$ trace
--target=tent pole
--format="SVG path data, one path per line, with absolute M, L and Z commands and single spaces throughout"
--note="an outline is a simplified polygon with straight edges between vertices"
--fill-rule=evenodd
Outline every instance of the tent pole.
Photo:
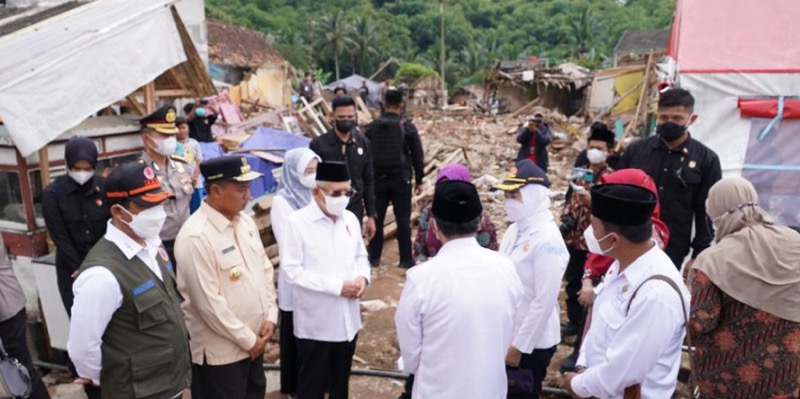
M 38 150 L 39 162 L 40 170 L 41 184 L 43 189 L 49 184 L 50 178 L 50 170 L 48 148 L 48 144 Z
M 144 98 L 146 113 L 149 114 L 155 111 L 156 104 L 155 84 L 153 80 L 144 86 Z

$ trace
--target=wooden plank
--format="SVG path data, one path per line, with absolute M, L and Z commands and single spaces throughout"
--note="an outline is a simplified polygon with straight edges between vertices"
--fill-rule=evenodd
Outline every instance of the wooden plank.
M 50 172 L 49 157 L 47 145 L 46 145 L 38 150 L 41 178 L 41 182 L 43 190 L 49 183 L 50 181 Z
M 155 111 L 156 107 L 156 103 L 155 84 L 153 80 L 144 86 L 144 98 L 145 114 L 149 114 Z
M 145 107 L 134 98 L 133 95 L 127 95 L 126 98 L 130 104 L 135 110 L 138 114 L 143 116 L 146 115 L 146 111 Z
M 186 81 L 181 74 L 177 73 L 177 72 L 176 68 L 172 68 L 167 71 L 178 84 L 179 87 L 184 90 L 189 90 L 189 86 Z M 188 95 L 193 97 L 193 94 Z
M 193 91 L 186 89 L 166 89 L 162 90 L 155 90 L 155 95 L 158 97 L 193 97 L 194 93 Z
M 622 136 L 618 141 L 615 149 L 618 153 L 621 149 L 622 144 L 624 140 L 639 124 L 640 120 L 640 116 L 644 109 L 644 105 L 647 101 L 647 88 L 649 87 L 650 73 L 653 67 L 652 63 L 653 59 L 653 51 L 650 51 L 647 57 L 647 61 L 644 78 L 643 78 L 641 87 L 640 96 L 633 119 L 626 128 Z

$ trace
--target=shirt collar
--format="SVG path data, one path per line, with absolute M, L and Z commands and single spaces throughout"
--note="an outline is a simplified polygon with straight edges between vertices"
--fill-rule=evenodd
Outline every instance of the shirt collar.
M 448 241 L 449 242 L 445 243 L 439 251 L 439 254 L 442 254 L 450 252 L 456 252 L 473 247 L 479 246 L 476 237 L 466 237 L 464 238 L 460 238 Z
M 333 222 L 327 215 L 326 216 L 319 206 L 316 200 L 313 197 L 311 201 L 306 207 L 308 209 L 307 213 L 309 221 L 316 221 L 321 219 L 325 219 Z M 341 219 L 340 216 L 337 221 Z
M 237 220 L 238 216 L 232 220 L 229 219 L 221 213 L 212 207 L 204 200 L 201 204 L 199 210 L 202 214 L 206 216 L 211 223 L 218 231 L 222 231 L 234 224 Z
M 661 149 L 666 151 L 677 152 L 683 151 L 683 149 L 687 147 L 692 140 L 691 132 L 690 134 L 689 132 L 687 140 L 675 149 L 670 149 L 662 139 L 657 135 L 653 136 L 655 139 L 653 143 L 653 148 L 657 149 Z
M 114 225 L 110 219 L 107 223 L 107 229 L 105 238 L 116 245 L 123 253 L 125 257 L 129 260 L 140 253 L 144 251 L 148 258 L 154 258 L 162 241 L 157 238 L 146 241 L 146 246 L 144 247 Z
M 651 269 L 654 258 L 660 250 L 656 244 L 651 249 L 638 258 L 623 271 L 620 275 L 625 277 L 632 287 L 638 287 L 649 274 L 648 273 Z M 615 272 L 618 272 L 619 268 L 619 262 L 617 261 L 614 265 Z

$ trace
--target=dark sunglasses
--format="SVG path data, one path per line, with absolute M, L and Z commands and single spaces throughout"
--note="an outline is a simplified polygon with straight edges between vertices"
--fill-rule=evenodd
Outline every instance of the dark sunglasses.
M 356 195 L 357 191 L 356 190 L 352 188 L 345 190 L 328 190 L 320 187 L 320 190 L 327 195 L 331 197 L 336 198 L 343 196 L 350 198 L 351 198 Z

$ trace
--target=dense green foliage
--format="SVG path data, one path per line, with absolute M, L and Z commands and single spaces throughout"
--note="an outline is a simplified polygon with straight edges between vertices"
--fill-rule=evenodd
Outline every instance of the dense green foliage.
M 395 75 L 395 79 L 413 83 L 422 78 L 432 76 L 438 77 L 438 73 L 429 67 L 421 64 L 407 62 L 403 62 L 400 66 Z
M 550 58 L 551 64 L 572 60 L 590 67 L 607 66 L 615 45 L 624 31 L 630 29 L 655 29 L 669 27 L 675 0 L 446 0 L 445 14 L 446 78 L 450 86 L 481 80 L 487 67 L 498 59 L 523 59 L 533 55 Z M 386 60 L 393 57 L 400 61 L 422 64 L 436 71 L 440 70 L 440 29 L 439 0 L 206 0 L 208 17 L 262 31 L 274 40 L 278 48 L 291 63 L 302 70 L 321 68 L 332 73 L 332 78 L 349 76 L 352 72 L 368 76 Z M 384 74 L 380 78 L 396 71 L 397 65 Z

